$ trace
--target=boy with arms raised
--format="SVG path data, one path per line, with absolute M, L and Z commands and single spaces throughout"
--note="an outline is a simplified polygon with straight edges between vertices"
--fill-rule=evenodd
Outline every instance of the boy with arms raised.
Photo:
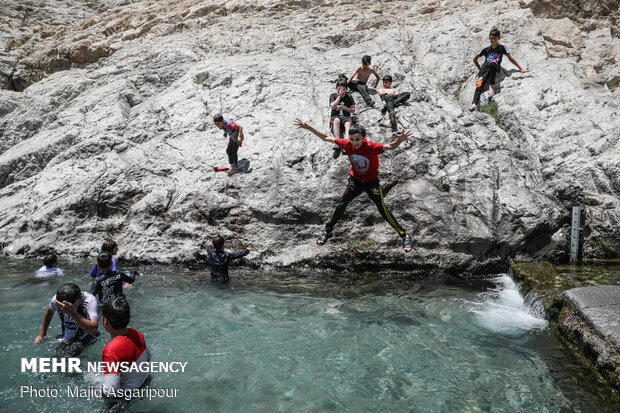
M 486 84 L 489 83 L 489 99 L 494 95 L 494 86 L 496 74 L 499 72 L 503 55 L 506 55 L 511 62 L 523 73 L 529 72 L 529 70 L 523 69 L 511 55 L 505 45 L 498 43 L 501 37 L 498 29 L 495 28 L 490 31 L 489 37 L 490 45 L 482 49 L 479 53 L 475 55 L 473 60 L 475 65 L 479 69 L 475 92 L 472 105 L 469 107 L 469 111 L 475 111 L 480 101 L 480 97 Z M 484 56 L 485 60 L 481 68 L 478 62 L 479 56 Z
M 351 76 L 347 79 L 348 87 L 353 91 L 359 92 L 368 106 L 373 107 L 375 103 L 370 96 L 368 90 L 367 83 L 370 76 L 372 73 L 376 78 L 376 80 L 373 89 L 377 87 L 380 77 L 376 71 L 371 65 L 371 56 L 365 55 L 362 59 L 362 65 L 357 67 Z M 353 79 L 357 76 L 357 79 Z
M 350 139 L 335 139 L 320 131 L 299 119 L 295 119 L 295 124 L 298 128 L 308 130 L 324 141 L 330 143 L 335 143 L 348 154 L 351 164 L 350 175 L 346 189 L 327 224 L 323 233 L 317 241 L 317 245 L 322 245 L 333 236 L 333 229 L 335 225 L 342 216 L 348 204 L 364 191 L 376 205 L 382 217 L 397 231 L 403 242 L 405 252 L 409 252 L 413 246 L 411 238 L 391 214 L 384 202 L 383 196 L 378 177 L 378 155 L 387 150 L 394 150 L 410 136 L 410 130 L 394 134 L 397 139 L 385 145 L 366 140 L 366 130 L 357 124 L 350 129 Z

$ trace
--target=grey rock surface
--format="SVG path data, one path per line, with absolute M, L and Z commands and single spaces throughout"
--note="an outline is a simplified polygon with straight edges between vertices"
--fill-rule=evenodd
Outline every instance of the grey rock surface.
M 565 304 L 559 318 L 559 328 L 562 334 L 581 348 L 611 380 L 616 387 L 620 388 L 620 286 L 606 285 L 596 286 L 572 289 L 564 292 L 563 297 Z
M 602 77 L 612 77 L 620 57 L 619 40 L 604 21 L 586 32 L 581 21 L 552 32 L 553 18 L 535 16 L 525 2 L 465 2 L 456 9 L 451 3 L 393 1 L 360 5 L 342 1 L 122 1 L 78 3 L 58 0 L 53 7 L 33 2 L 27 15 L 39 17 L 30 22 L 13 2 L 0 1 L 9 10 L 0 21 L 0 72 L 7 86 L 0 93 L 0 247 L 6 256 L 37 256 L 51 249 L 72 256 L 83 256 L 110 236 L 118 241 L 122 260 L 186 264 L 206 260 L 205 247 L 216 233 L 227 237 L 229 248 L 257 247 L 248 259 L 256 265 L 373 269 L 442 270 L 468 273 L 498 271 L 511 259 L 561 259 L 567 256 L 571 205 L 586 204 L 584 254 L 591 256 L 617 256 L 620 252 L 620 121 L 617 89 Z M 414 250 L 406 255 L 397 244 L 397 236 L 364 195 L 353 202 L 336 229 L 336 236 L 323 248 L 314 243 L 345 185 L 349 165 L 346 159 L 331 160 L 331 146 L 292 126 L 296 116 L 327 130 L 328 100 L 338 73 L 351 73 L 367 53 L 380 74 L 393 74 L 396 88 L 413 93 L 409 104 L 398 109 L 400 126 L 413 130 L 413 137 L 396 150 L 380 156 L 380 177 L 388 206 L 415 240 Z M 507 60 L 499 80 L 496 99 L 501 125 L 490 115 L 465 111 L 471 100 L 476 73 L 471 58 L 487 41 L 490 20 L 498 25 L 513 56 L 532 72 L 520 75 Z M 244 126 L 246 139 L 238 155 L 251 161 L 251 172 L 230 177 L 213 171 L 212 165 L 226 165 L 226 140 L 210 119 L 218 111 Z M 355 94 L 358 116 L 373 141 L 390 142 L 389 121 Z M 606 53 L 586 59 L 585 53 L 598 47 Z

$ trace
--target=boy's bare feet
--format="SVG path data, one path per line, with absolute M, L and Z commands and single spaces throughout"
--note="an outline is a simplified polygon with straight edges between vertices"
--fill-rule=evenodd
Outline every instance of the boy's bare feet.
M 228 175 L 232 175 L 237 173 L 238 171 L 238 169 L 236 168 L 231 168 L 227 173 Z
M 495 93 L 494 87 L 492 85 L 490 86 L 489 87 L 488 97 L 493 97 Z
M 476 104 L 473 104 L 467 109 L 471 112 L 475 111 L 477 106 Z

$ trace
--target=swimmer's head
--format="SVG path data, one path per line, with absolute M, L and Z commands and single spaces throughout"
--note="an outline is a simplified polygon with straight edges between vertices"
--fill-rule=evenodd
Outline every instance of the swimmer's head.
M 222 129 L 226 126 L 224 120 L 223 116 L 221 114 L 217 114 L 213 117 L 213 121 L 216 126 L 221 129 Z
M 43 262 L 44 265 L 49 268 L 58 266 L 58 260 L 56 255 L 52 253 L 46 256 Z
M 116 298 L 105 303 L 102 307 L 102 315 L 104 328 L 108 331 L 111 329 L 121 329 L 126 328 L 130 320 L 130 308 L 126 298 Z
M 106 271 L 110 269 L 111 267 L 112 260 L 112 256 L 108 253 L 107 252 L 103 252 L 97 256 L 97 265 L 102 271 Z
M 71 283 L 66 283 L 59 288 L 56 293 L 56 300 L 62 303 L 62 302 L 66 301 L 71 303 L 77 305 L 81 299 L 81 291 L 78 285 Z
M 216 250 L 222 250 L 224 246 L 225 242 L 224 238 L 222 236 L 218 235 L 212 240 L 213 245 Z
M 104 252 L 108 253 L 113 256 L 114 255 L 116 255 L 118 251 L 118 247 L 117 243 L 113 240 L 112 239 L 108 239 L 103 243 L 101 247 L 101 251 Z
M 367 55 L 366 55 L 362 57 L 362 65 L 364 68 L 368 68 L 370 66 L 371 62 L 371 56 Z

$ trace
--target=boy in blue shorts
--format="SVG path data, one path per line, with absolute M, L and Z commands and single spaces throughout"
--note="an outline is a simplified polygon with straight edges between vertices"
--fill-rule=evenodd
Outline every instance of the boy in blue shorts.
M 479 70 L 474 97 L 472 105 L 467 109 L 470 111 L 475 111 L 480 101 L 480 97 L 487 82 L 489 86 L 489 99 L 495 94 L 494 90 L 495 76 L 499 71 L 503 55 L 506 55 L 513 64 L 518 67 L 521 73 L 529 72 L 529 70 L 523 69 L 511 55 L 505 45 L 498 43 L 501 37 L 498 29 L 495 28 L 490 31 L 489 37 L 490 45 L 482 49 L 473 59 L 474 63 Z M 481 68 L 478 62 L 479 56 L 484 56 L 485 60 Z

